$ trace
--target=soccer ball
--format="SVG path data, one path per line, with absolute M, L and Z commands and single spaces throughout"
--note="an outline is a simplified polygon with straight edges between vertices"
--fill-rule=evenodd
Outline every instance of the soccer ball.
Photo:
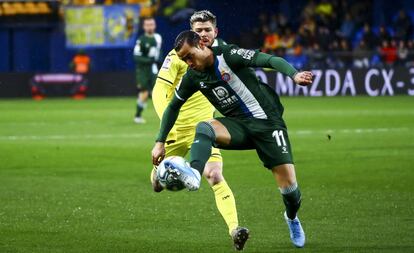
M 190 166 L 186 161 L 185 159 L 179 156 L 171 156 L 166 158 L 158 165 L 157 170 L 157 178 L 159 182 L 162 186 L 168 190 L 173 191 L 177 191 L 181 190 L 185 188 L 185 185 L 173 175 L 169 172 L 169 169 L 177 169 L 180 171 L 187 170 L 185 169 L 190 167 Z

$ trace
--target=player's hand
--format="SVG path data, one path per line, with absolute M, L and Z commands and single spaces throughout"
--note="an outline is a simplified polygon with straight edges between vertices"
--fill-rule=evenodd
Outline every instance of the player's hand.
M 162 160 L 164 159 L 165 155 L 165 147 L 163 142 L 156 142 L 152 150 L 152 163 L 155 165 L 159 165 Z
M 294 81 L 295 83 L 300 85 L 304 85 L 304 86 L 312 84 L 313 75 L 312 72 L 308 71 L 301 71 L 303 72 L 298 72 L 294 77 Z

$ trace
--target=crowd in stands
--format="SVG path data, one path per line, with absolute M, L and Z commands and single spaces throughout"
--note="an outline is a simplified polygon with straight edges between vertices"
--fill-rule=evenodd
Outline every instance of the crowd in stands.
M 334 1 L 326 0 L 314 1 L 310 0 L 298 17 L 297 21 L 288 18 L 282 13 L 262 13 L 259 17 L 259 26 L 252 34 L 244 35 L 263 39 L 259 41 L 241 39 L 247 43 L 246 47 L 261 47 L 263 51 L 285 57 L 298 68 L 345 68 L 354 67 L 358 68 L 371 67 L 382 67 L 400 65 L 409 67 L 414 65 L 414 48 L 413 25 L 411 16 L 403 10 L 399 11 L 390 23 L 377 26 L 371 26 L 372 14 L 371 1 L 357 1 L 350 5 L 347 1 Z

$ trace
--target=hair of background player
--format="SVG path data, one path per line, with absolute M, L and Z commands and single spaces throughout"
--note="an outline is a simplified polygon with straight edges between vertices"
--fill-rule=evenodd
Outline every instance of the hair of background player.
M 141 22 L 142 26 L 144 25 L 145 21 L 150 20 L 154 20 L 155 22 L 155 18 L 151 16 L 147 17 L 145 17 L 141 18 Z
M 202 10 L 194 13 L 190 18 L 190 26 L 193 27 L 193 24 L 196 22 L 205 22 L 210 21 L 213 25 L 215 28 L 217 25 L 217 21 L 216 16 L 209 11 L 207 10 Z
M 176 37 L 174 45 L 174 49 L 178 52 L 186 42 L 190 47 L 198 47 L 199 43 L 201 39 L 199 35 L 196 33 L 190 30 L 187 30 L 182 32 Z

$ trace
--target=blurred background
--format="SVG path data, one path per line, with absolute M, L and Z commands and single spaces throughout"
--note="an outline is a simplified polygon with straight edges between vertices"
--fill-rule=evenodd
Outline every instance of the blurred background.
M 324 91 L 316 95 L 336 95 L 335 89 L 339 89 L 338 95 L 379 95 L 412 94 L 410 68 L 414 66 L 414 37 L 413 32 L 414 2 L 408 0 L 378 1 L 362 0 L 324 0 L 270 1 L 266 0 L 242 1 L 150 0 L 52 0 L 16 1 L 0 1 L 0 97 L 29 97 L 33 95 L 33 87 L 42 82 L 57 81 L 87 85 L 87 94 L 91 96 L 136 95 L 133 50 L 137 37 L 143 33 L 140 21 L 143 17 L 155 16 L 158 32 L 163 37 L 161 61 L 172 47 L 174 39 L 179 32 L 189 28 L 188 18 L 196 10 L 209 9 L 216 15 L 218 20 L 219 36 L 229 43 L 233 43 L 248 48 L 258 48 L 265 52 L 284 57 L 298 69 L 321 70 L 320 79 L 316 86 Z M 88 76 L 55 75 L 75 73 L 75 56 L 84 56 L 88 66 L 82 71 Z M 278 92 L 288 95 L 315 95 L 309 91 L 295 92 L 283 83 Z M 276 87 L 278 76 L 259 73 Z M 351 80 L 355 87 L 343 87 Z M 335 73 L 325 71 L 329 69 L 335 69 Z M 349 74 L 345 70 L 351 70 L 352 81 Z M 392 69 L 392 73 L 380 70 Z

